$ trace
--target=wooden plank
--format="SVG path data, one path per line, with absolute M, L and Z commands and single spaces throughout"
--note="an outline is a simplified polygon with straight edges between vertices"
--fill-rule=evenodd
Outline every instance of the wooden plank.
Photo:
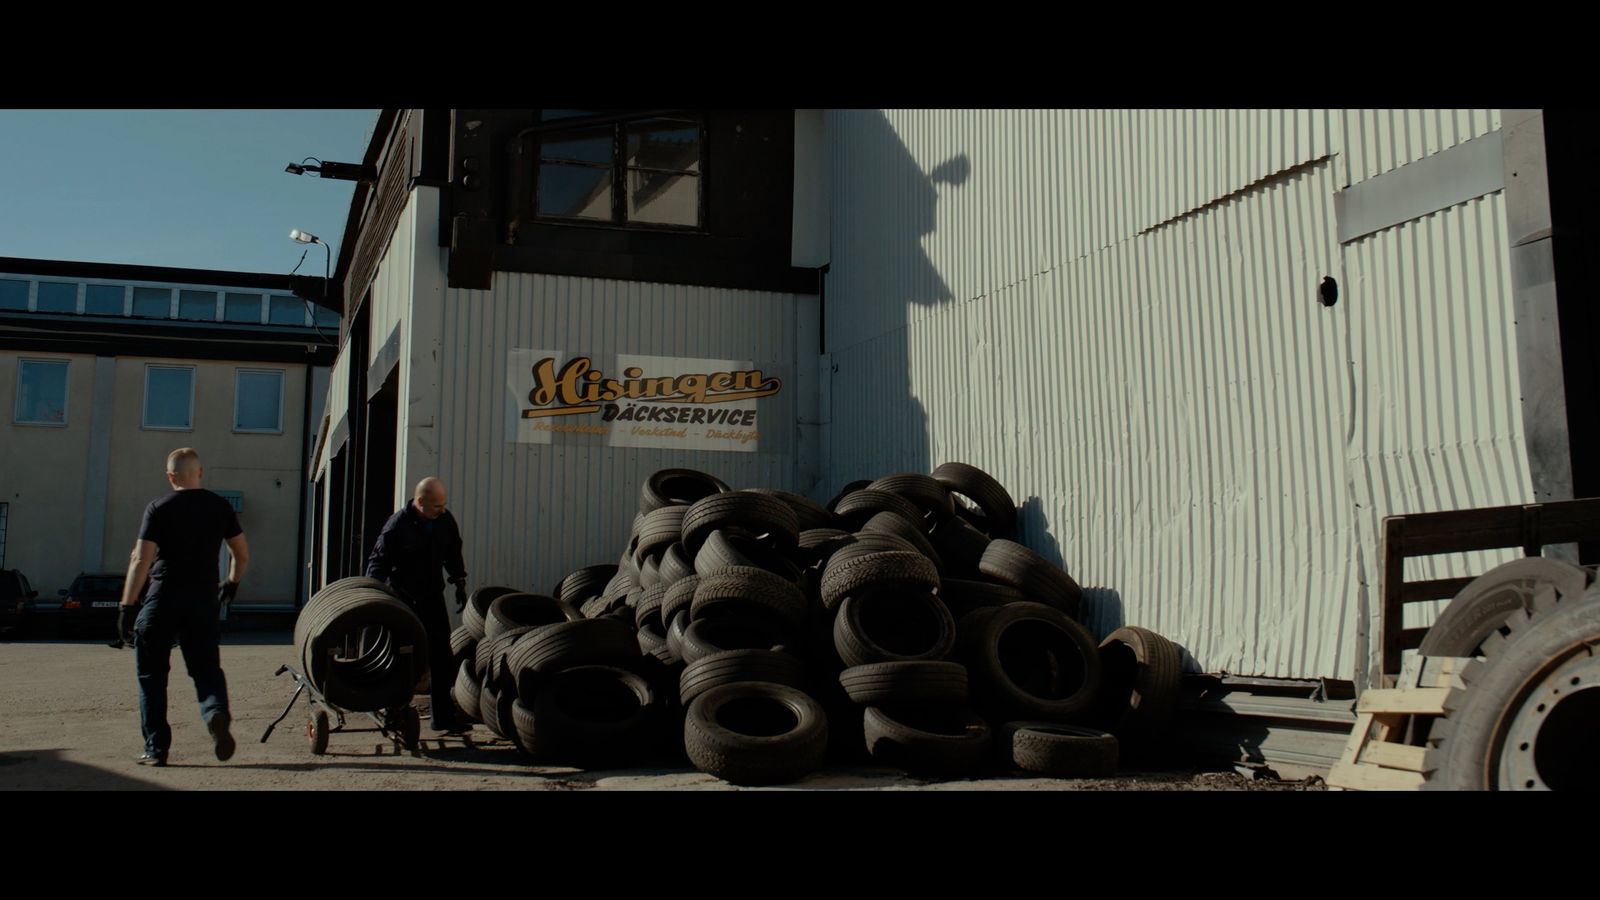
M 1571 501 L 1409 514 L 1405 516 L 1407 557 L 1510 547 L 1524 548 L 1600 539 L 1600 497 Z
M 1417 649 L 1430 629 L 1426 627 L 1421 628 L 1405 629 L 1400 632 L 1399 639 L 1401 650 Z
M 1381 549 L 1381 561 L 1379 591 L 1381 599 L 1380 640 L 1382 673 L 1386 675 L 1398 674 L 1401 663 L 1401 649 L 1398 638 L 1403 625 L 1403 605 L 1401 601 L 1404 579 L 1407 517 L 1389 517 L 1384 519 L 1384 537 Z
M 1331 768 L 1327 783 L 1344 789 L 1370 791 L 1415 791 L 1420 789 L 1425 779 L 1421 773 L 1389 769 L 1369 765 L 1349 764 L 1341 762 Z
M 1372 713 L 1376 715 L 1443 715 L 1444 711 L 1442 704 L 1449 692 L 1449 688 L 1417 688 L 1409 689 L 1400 688 L 1388 690 L 1373 690 L 1365 692 L 1357 701 L 1357 713 Z
M 1426 748 L 1397 743 L 1381 742 L 1368 742 L 1358 758 L 1358 762 L 1414 772 L 1425 772 L 1425 762 Z
M 1357 716 L 1357 720 L 1352 729 L 1340 761 L 1342 764 L 1351 765 L 1355 764 L 1370 732 L 1374 717 L 1370 714 L 1362 714 Z
M 1402 602 L 1408 604 L 1454 598 L 1459 592 L 1474 580 L 1475 578 L 1465 577 L 1423 581 L 1407 582 L 1402 589 Z
M 1455 657 L 1423 657 L 1424 662 L 1418 686 L 1438 688 L 1464 688 L 1466 684 L 1461 680 L 1460 673 L 1474 659 Z

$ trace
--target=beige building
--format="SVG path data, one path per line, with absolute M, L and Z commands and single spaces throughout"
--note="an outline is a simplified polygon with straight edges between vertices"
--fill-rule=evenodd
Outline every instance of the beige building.
M 286 276 L 0 258 L 0 397 L 9 407 L 0 418 L 0 508 L 6 525 L 0 536 L 0 565 L 26 574 L 45 608 L 82 572 L 124 572 L 146 504 L 170 490 L 164 475 L 165 457 L 178 446 L 196 447 L 206 471 L 205 486 L 232 500 L 251 544 L 252 566 L 235 608 L 294 608 L 305 598 L 307 550 L 312 540 L 306 469 L 320 414 L 339 316 L 296 297 Z

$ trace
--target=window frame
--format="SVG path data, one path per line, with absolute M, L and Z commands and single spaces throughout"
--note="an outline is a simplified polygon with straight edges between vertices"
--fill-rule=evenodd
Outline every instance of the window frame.
M 144 378 L 141 417 L 141 429 L 151 431 L 192 432 L 195 426 L 195 399 L 197 376 L 195 365 L 179 365 L 163 363 L 146 363 L 144 369 Z M 150 373 L 156 369 L 186 370 L 189 374 L 188 426 L 153 425 L 149 423 Z
M 70 421 L 69 409 L 71 388 L 71 360 L 55 358 L 19 357 L 18 361 L 14 399 L 12 424 L 33 427 L 67 428 Z M 61 406 L 62 417 L 60 422 L 24 420 L 20 418 L 21 406 L 21 393 L 24 381 L 23 368 L 29 364 L 59 365 L 65 367 L 66 375 L 63 381 L 63 393 Z
M 232 434 L 256 434 L 279 435 L 284 434 L 284 399 L 286 375 L 286 369 L 279 369 L 248 367 L 235 367 L 235 384 L 232 420 Z M 273 429 L 241 428 L 239 422 L 241 376 L 246 374 L 263 375 L 276 375 L 278 380 L 277 419 L 277 427 Z
M 554 127 L 538 132 L 533 138 L 532 170 L 529 190 L 533 222 L 541 224 L 684 233 L 706 233 L 708 218 L 706 182 L 709 168 L 708 161 L 707 117 L 702 111 L 688 114 L 665 116 L 657 115 L 604 125 L 576 125 L 569 129 Z M 544 158 L 544 142 L 589 133 L 598 134 L 609 130 L 612 145 L 610 164 L 611 212 L 609 220 L 545 214 L 540 212 L 540 174 L 547 162 L 555 166 L 603 168 L 600 164 Z M 685 175 L 695 178 L 697 222 L 692 225 L 637 221 L 628 219 L 629 175 L 635 171 L 672 175 Z M 698 133 L 698 172 L 627 165 L 629 128 L 654 128 L 667 123 L 677 123 L 684 128 L 694 127 Z M 549 124 L 559 123 L 561 119 L 552 119 Z M 538 110 L 542 122 L 544 110 Z

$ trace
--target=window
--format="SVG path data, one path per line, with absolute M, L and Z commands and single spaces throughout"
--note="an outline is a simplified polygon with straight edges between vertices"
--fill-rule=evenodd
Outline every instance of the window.
M 703 128 L 699 120 L 683 118 L 652 118 L 616 124 L 543 132 L 539 140 L 539 167 L 535 184 L 535 209 L 539 217 L 631 225 L 699 228 L 702 222 L 701 171 Z M 549 122 L 590 113 L 581 110 L 544 110 L 540 118 Z
M 235 405 L 233 431 L 241 432 L 282 433 L 282 392 L 283 372 L 279 370 L 261 370 L 237 369 L 236 374 Z
M 145 371 L 145 392 L 143 426 L 150 429 L 191 430 L 193 426 L 194 370 L 193 366 L 167 366 L 147 365 Z
M 26 311 L 28 307 L 29 282 L 10 279 L 0 279 L 0 310 L 17 310 Z
M 66 424 L 66 412 L 69 362 L 64 360 L 25 360 L 19 360 L 18 383 L 14 417 L 14 423 L 61 426 Z
M 225 296 L 224 320 L 228 322 L 253 323 L 260 324 L 262 309 L 262 296 L 257 294 L 242 294 L 229 292 Z
M 38 286 L 36 311 L 43 313 L 76 313 L 78 284 L 41 282 Z
M 172 289 L 136 287 L 134 291 L 133 315 L 137 317 L 160 318 L 171 318 Z
M 276 325 L 287 325 L 304 326 L 306 317 L 306 304 L 301 298 L 292 296 L 272 296 L 270 300 L 269 323 Z
M 85 313 L 93 315 L 112 315 L 121 316 L 124 311 L 124 303 L 126 291 L 124 287 L 115 285 L 90 284 L 86 286 Z
M 341 318 L 340 312 L 319 306 L 315 308 L 315 322 L 318 327 L 326 329 L 339 329 Z
M 179 318 L 188 320 L 209 321 L 217 321 L 217 293 L 208 291 L 180 290 L 179 295 Z

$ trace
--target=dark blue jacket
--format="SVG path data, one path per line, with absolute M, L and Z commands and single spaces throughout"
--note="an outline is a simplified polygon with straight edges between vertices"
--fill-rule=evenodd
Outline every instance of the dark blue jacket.
M 465 578 L 461 535 L 453 517 L 448 510 L 431 522 L 423 518 L 412 503 L 408 503 L 387 520 L 368 559 L 365 575 L 388 583 L 403 593 L 417 599 L 440 596 L 444 586 L 441 569 L 448 570 L 452 580 Z

